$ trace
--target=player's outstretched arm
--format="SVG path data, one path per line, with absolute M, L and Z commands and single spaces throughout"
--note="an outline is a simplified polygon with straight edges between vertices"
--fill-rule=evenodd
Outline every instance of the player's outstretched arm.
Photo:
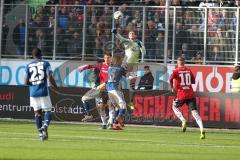
M 118 33 L 117 34 L 117 29 L 115 28 L 113 28 L 111 32 L 115 35 L 118 40 L 120 40 L 120 42 L 129 41 L 129 39 L 125 38 Z
M 97 68 L 98 70 L 99 66 L 98 64 L 91 64 L 93 65 L 88 65 L 80 66 L 78 69 L 78 70 L 80 73 L 84 71 L 85 70 L 96 68 Z

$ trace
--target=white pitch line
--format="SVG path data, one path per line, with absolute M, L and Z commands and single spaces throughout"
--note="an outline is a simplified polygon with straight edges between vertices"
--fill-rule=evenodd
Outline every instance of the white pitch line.
M 170 143 L 166 141 L 160 141 L 142 140 L 134 140 L 122 138 L 109 138 L 103 137 L 85 136 L 66 136 L 70 139 L 66 139 L 66 137 L 61 135 L 59 135 L 51 134 L 51 137 L 58 138 L 62 138 L 60 139 L 53 139 L 57 141 L 62 141 L 71 142 L 75 140 L 70 138 L 75 138 L 93 140 L 101 140 L 118 141 L 122 141 L 131 143 L 131 144 L 135 142 L 139 144 L 139 143 L 143 143 L 141 144 L 146 145 L 146 143 L 153 145 L 162 146 L 178 146 L 199 147 L 203 147 L 222 148 L 235 148 L 240 149 L 240 146 L 234 145 L 227 145 L 209 144 L 189 143 Z M 17 135 L 34 136 L 38 135 L 36 134 L 11 132 L 0 132 L 0 134 Z M 9 138 L 8 136 L 8 139 L 20 140 L 24 139 L 25 140 L 36 140 L 38 139 L 30 138 L 30 139 L 25 137 L 23 138 L 11 137 Z M 6 139 L 6 137 L 2 136 L 0 139 Z M 204 143 L 205 140 L 200 140 Z

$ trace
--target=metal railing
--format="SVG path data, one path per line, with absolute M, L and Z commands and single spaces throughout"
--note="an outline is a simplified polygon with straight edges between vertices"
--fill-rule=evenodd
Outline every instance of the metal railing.
M 116 27 L 119 33 L 126 37 L 129 30 L 135 30 L 139 39 L 142 40 L 146 48 L 146 54 L 138 58 L 143 61 L 158 62 L 162 62 L 167 58 L 167 63 L 174 63 L 178 56 L 184 56 L 189 62 L 201 64 L 218 64 L 237 63 L 239 60 L 239 8 L 210 8 L 188 7 L 175 7 L 171 6 L 169 9 L 169 23 L 168 32 L 167 57 L 164 56 L 165 20 L 165 7 L 131 6 L 126 7 L 120 6 L 94 6 L 72 5 L 39 6 L 34 10 L 28 5 L 24 5 L 20 4 L 16 5 L 2 3 L 1 26 L 2 33 L 1 38 L 1 58 L 18 58 L 27 59 L 31 57 L 31 52 L 32 48 L 37 47 L 43 49 L 44 57 L 52 60 L 67 59 L 74 57 L 84 60 L 95 60 L 102 57 L 104 50 L 122 49 L 119 43 L 111 33 L 111 29 Z M 112 15 L 116 10 L 120 10 L 124 13 L 124 17 L 119 21 L 114 20 Z

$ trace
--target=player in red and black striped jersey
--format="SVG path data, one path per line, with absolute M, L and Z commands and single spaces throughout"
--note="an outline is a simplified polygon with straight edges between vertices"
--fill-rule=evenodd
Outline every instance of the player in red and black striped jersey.
M 191 70 L 185 66 L 185 59 L 181 57 L 180 56 L 177 60 L 177 68 L 173 70 L 172 74 L 170 76 L 170 84 L 172 88 L 172 91 L 177 93 L 177 98 L 173 101 L 173 105 L 172 108 L 175 114 L 182 122 L 182 128 L 184 133 L 186 130 L 186 122 L 187 122 L 178 108 L 182 106 L 186 103 L 188 106 L 192 111 L 192 115 L 195 119 L 197 123 L 200 128 L 201 134 L 200 139 L 204 139 L 205 137 L 205 132 L 203 128 L 203 125 L 202 120 L 199 114 L 198 113 L 196 106 L 196 100 L 192 86 L 195 82 L 195 78 Z
M 100 88 L 97 88 L 98 86 L 104 83 L 108 80 L 108 69 L 111 64 L 111 57 L 112 57 L 111 53 L 106 53 L 108 52 L 104 53 L 104 62 L 96 64 L 88 65 L 84 66 L 79 68 L 79 72 L 90 69 L 94 69 L 99 71 L 98 78 L 99 78 L 97 83 L 95 83 L 95 87 L 87 92 L 85 94 L 82 98 L 84 112 L 85 116 L 82 120 L 83 121 L 91 121 L 93 117 L 90 115 L 89 111 L 89 107 L 87 102 L 88 100 L 96 98 L 96 102 L 98 107 L 101 118 L 103 123 L 101 127 L 104 129 L 106 128 L 106 117 L 104 105 L 105 107 L 107 104 L 107 95 L 105 87 Z

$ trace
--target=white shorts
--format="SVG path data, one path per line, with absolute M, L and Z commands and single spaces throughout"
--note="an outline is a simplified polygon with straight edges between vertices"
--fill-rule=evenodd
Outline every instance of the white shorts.
M 30 97 L 30 106 L 34 108 L 34 112 L 35 111 L 42 109 L 44 111 L 51 111 L 52 107 L 51 100 L 50 101 L 50 96 L 45 96 L 43 97 Z
M 112 91 L 108 91 L 108 94 L 110 102 L 114 105 L 119 105 L 120 108 L 125 108 L 126 106 L 126 104 L 123 93 L 121 92 L 123 91 L 117 90 L 110 90 Z

